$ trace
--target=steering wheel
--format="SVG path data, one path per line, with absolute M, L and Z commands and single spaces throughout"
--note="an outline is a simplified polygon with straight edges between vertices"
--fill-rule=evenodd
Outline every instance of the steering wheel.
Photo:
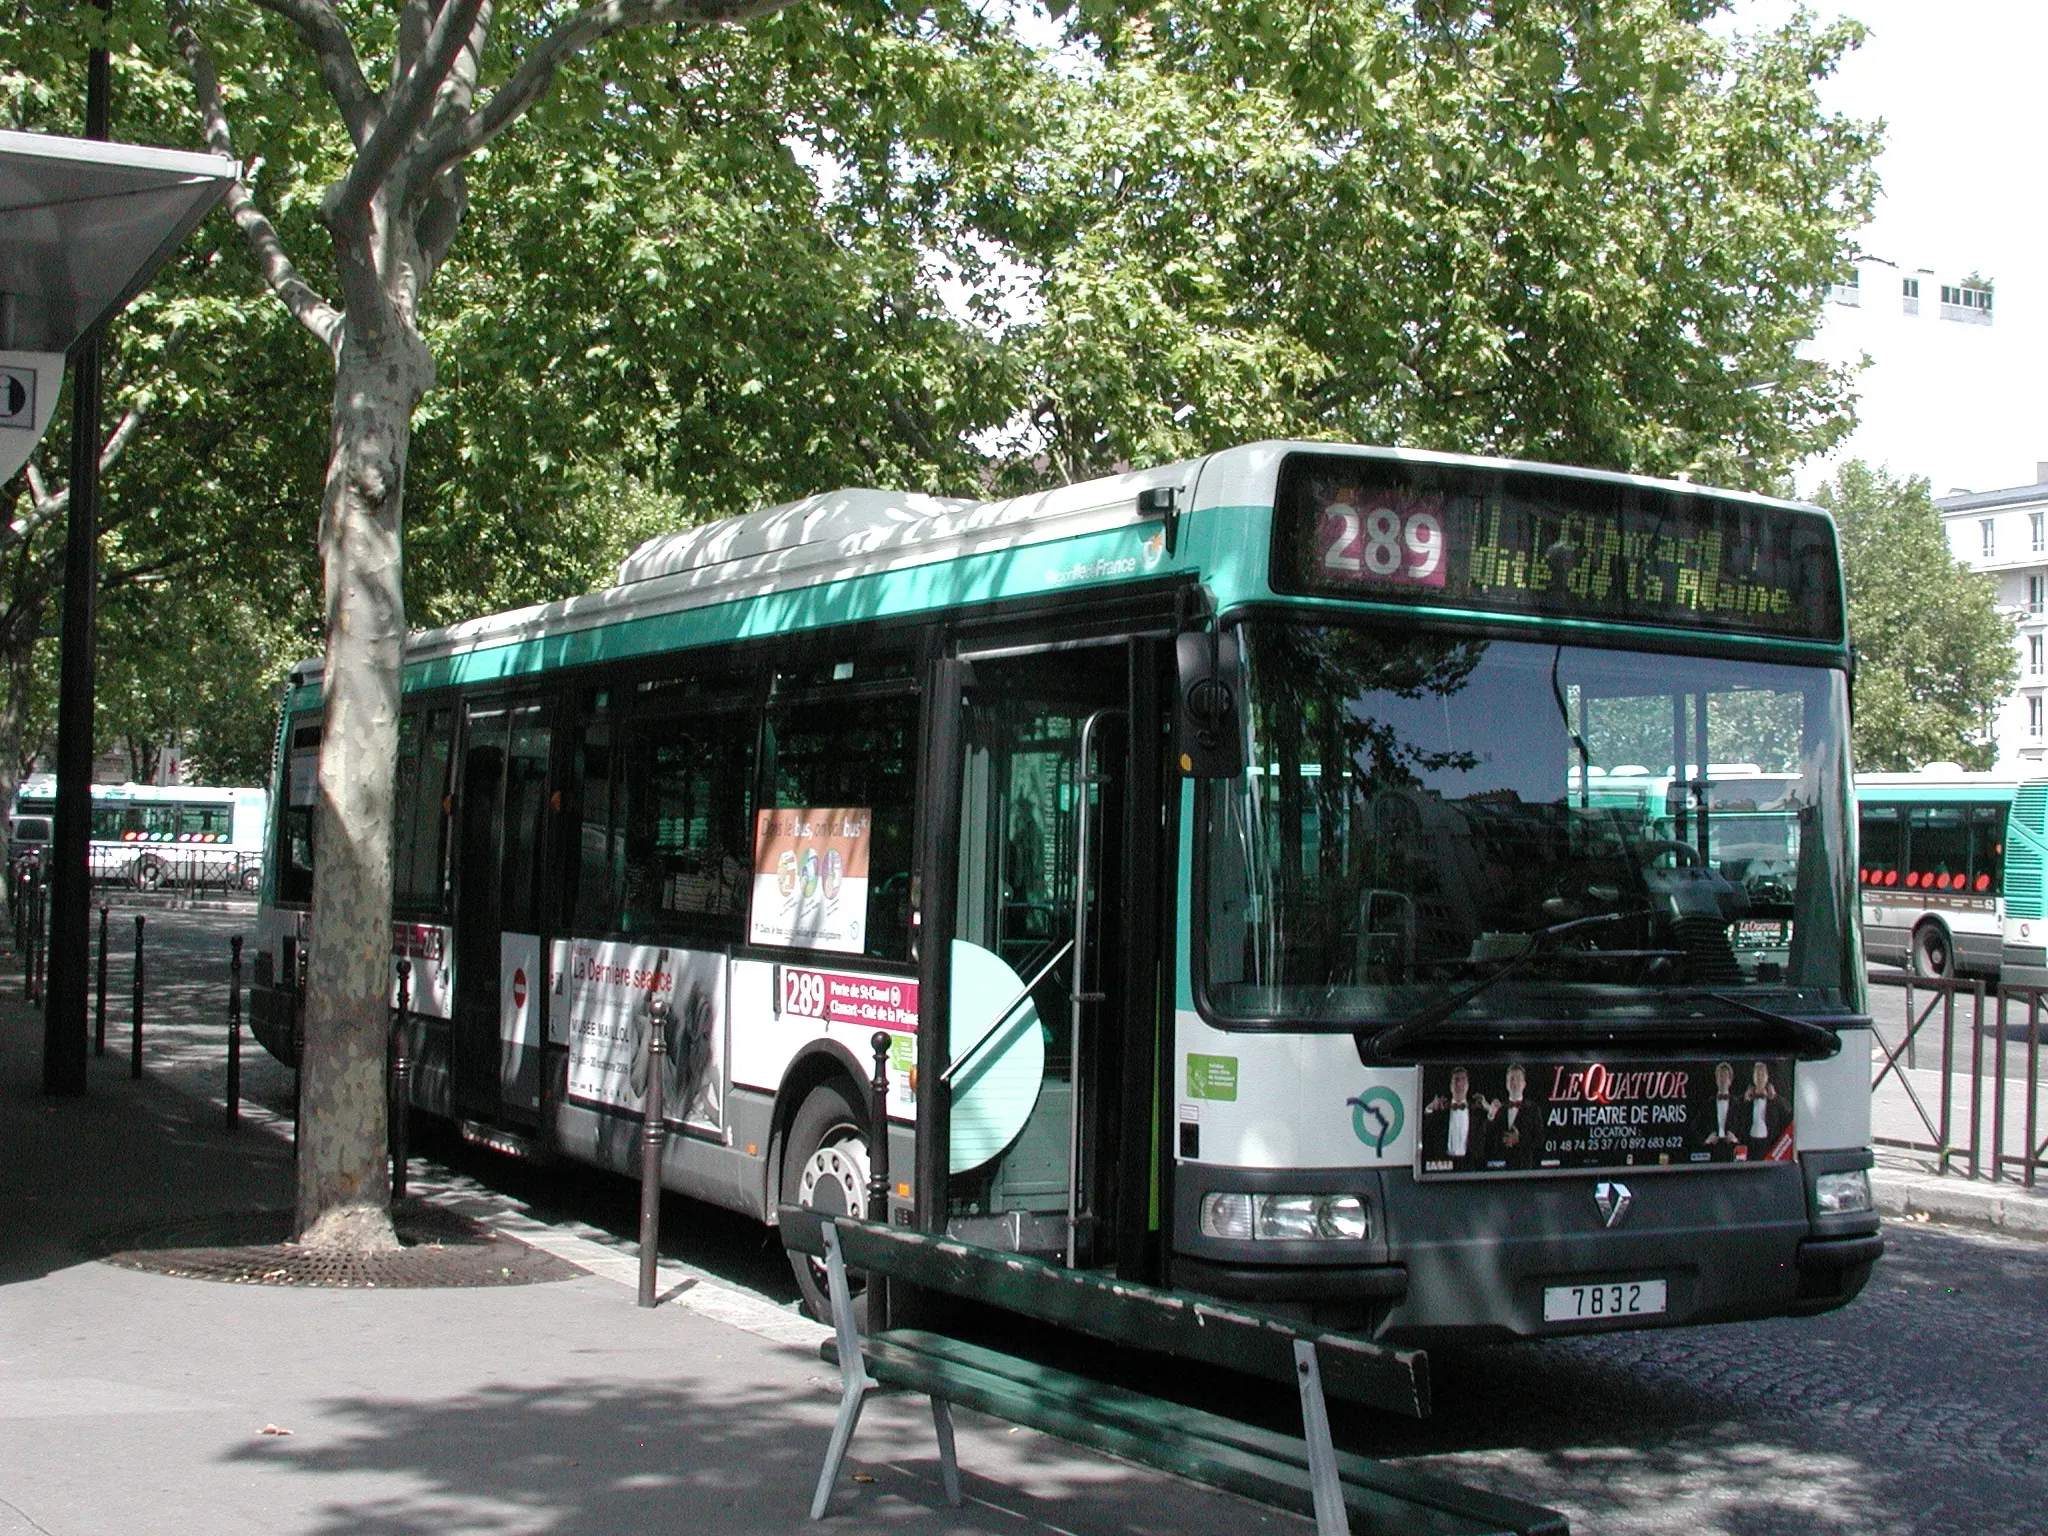
M 1647 865 L 1664 855 L 1671 855 L 1677 867 L 1704 865 L 1705 861 L 1693 844 L 1673 839 L 1648 839 L 1634 845 L 1632 851 L 1640 863 Z

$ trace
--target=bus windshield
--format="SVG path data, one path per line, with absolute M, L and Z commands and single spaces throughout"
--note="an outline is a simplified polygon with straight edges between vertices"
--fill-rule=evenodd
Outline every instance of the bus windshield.
M 1255 622 L 1244 626 L 1249 766 L 1242 778 L 1205 787 L 1203 999 L 1218 1023 L 1353 1030 L 1407 1019 L 1513 962 L 1513 971 L 1458 1008 L 1456 1023 L 1671 1020 L 1732 1013 L 1715 995 L 1794 1015 L 1849 1012 L 1858 1002 L 1843 676 L 1833 669 L 1354 627 Z

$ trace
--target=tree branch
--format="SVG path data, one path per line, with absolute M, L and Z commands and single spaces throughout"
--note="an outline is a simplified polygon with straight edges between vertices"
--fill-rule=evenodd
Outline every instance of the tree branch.
M 337 343 L 343 315 L 307 283 L 287 254 L 276 228 L 260 209 L 239 174 L 224 200 L 227 211 L 246 239 L 266 281 L 290 313 L 332 351 Z M 183 53 L 190 69 L 207 144 L 215 153 L 234 159 L 219 82 L 210 51 L 186 20 L 177 20 L 172 37 Z
M 5 539 L 26 542 L 56 517 L 68 509 L 71 498 L 71 487 L 51 493 L 36 466 L 32 463 L 28 466 L 31 509 L 28 515 L 7 525 Z M 130 407 L 104 445 L 99 456 L 99 468 L 102 475 L 111 468 L 132 440 L 148 414 L 141 405 Z
M 382 100 L 363 76 L 347 31 L 327 0 L 256 0 L 257 4 L 292 23 L 315 55 L 322 82 L 337 106 L 353 142 L 360 148 L 372 136 L 382 117 Z
M 442 170 L 479 150 L 544 95 L 562 63 L 573 54 L 618 31 L 631 27 L 674 22 L 699 25 L 742 22 L 781 10 L 794 0 L 599 0 L 576 11 L 536 42 L 511 76 L 480 109 L 435 132 L 417 154 L 413 173 L 419 186 Z
M 360 149 L 344 178 L 330 189 L 323 202 L 323 218 L 354 220 L 367 214 L 369 203 L 434 107 L 442 85 L 468 41 L 487 0 L 444 0 L 419 58 L 394 89 L 376 129 Z

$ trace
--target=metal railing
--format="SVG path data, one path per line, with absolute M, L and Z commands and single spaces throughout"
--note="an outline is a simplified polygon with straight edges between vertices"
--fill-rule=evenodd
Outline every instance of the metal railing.
M 134 844 L 95 844 L 90 851 L 91 878 L 96 885 L 127 887 L 140 892 L 171 891 L 191 895 L 208 893 L 253 895 L 261 885 L 262 855 L 218 846 L 138 843 Z
M 1874 1144 L 1933 1154 L 1942 1174 L 1963 1163 L 1970 1178 L 2016 1179 L 2031 1188 L 2048 1164 L 2048 1139 L 2042 1135 L 2041 1037 L 2048 1014 L 2048 987 L 2003 983 L 1993 992 L 1983 981 L 1922 977 L 1874 970 L 1870 984 L 1903 991 L 1903 1026 L 1879 1025 L 1873 1087 L 1873 1113 L 1894 1107 L 1901 1097 L 1910 1108 L 1906 1134 L 1873 1133 Z M 1896 1027 L 1897 1039 L 1885 1038 Z

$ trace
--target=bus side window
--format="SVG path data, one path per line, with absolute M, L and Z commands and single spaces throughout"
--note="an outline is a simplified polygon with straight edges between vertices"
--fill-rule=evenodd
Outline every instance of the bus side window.
M 2002 889 L 2002 858 L 2006 809 L 2003 805 L 1975 806 L 1971 812 L 1971 892 L 1975 894 L 1996 896 Z
M 564 920 L 569 931 L 583 936 L 610 933 L 618 926 L 618 873 L 625 829 L 614 824 L 613 729 L 609 714 L 601 714 L 584 723 L 575 746 L 575 765 L 571 772 L 580 798 L 580 815 L 570 818 L 578 846 L 568 865 L 573 878 L 564 891 Z
M 715 940 L 736 940 L 751 884 L 749 829 L 755 735 L 753 714 L 705 712 L 685 716 L 669 715 L 634 720 L 625 732 L 621 751 L 625 804 L 623 929 L 631 934 L 697 930 Z
M 438 912 L 444 909 L 445 802 L 454 713 L 446 708 L 411 712 L 401 716 L 395 792 L 393 866 L 393 906 L 400 910 Z
M 1901 865 L 1903 846 L 1900 809 L 1895 806 L 1865 806 L 1861 813 L 1859 833 L 1860 867 L 1860 883 L 1874 888 L 1885 887 L 1896 888 L 1903 876 Z
M 919 705 L 914 694 L 790 706 L 774 715 L 773 808 L 867 809 L 872 813 L 865 954 L 898 961 L 909 958 L 909 893 Z

